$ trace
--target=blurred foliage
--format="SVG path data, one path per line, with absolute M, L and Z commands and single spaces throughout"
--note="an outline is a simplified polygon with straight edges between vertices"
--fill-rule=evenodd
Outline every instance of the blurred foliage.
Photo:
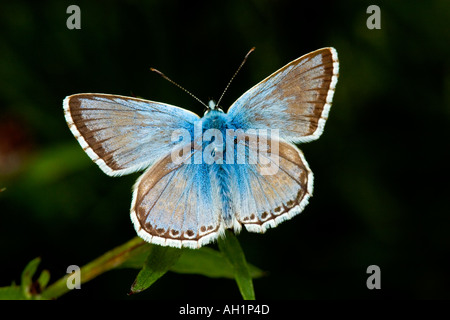
M 83 265 L 136 235 L 129 218 L 132 185 L 139 174 L 118 178 L 106 177 L 84 153 L 67 128 L 62 109 L 62 100 L 69 94 L 89 92 L 131 95 L 178 105 L 202 115 L 204 109 L 195 100 L 149 71 L 150 66 L 157 68 L 204 100 L 218 97 L 246 52 L 252 47 L 256 49 L 227 92 L 222 105 L 229 105 L 251 86 L 293 59 L 321 47 L 332 46 L 339 52 L 340 76 L 329 119 L 322 137 L 316 142 L 300 146 L 315 175 L 315 194 L 302 214 L 263 235 L 242 232 L 238 237 L 247 260 L 271 273 L 253 282 L 258 298 L 450 298 L 448 269 L 450 212 L 447 161 L 449 157 L 450 70 L 450 2 L 446 0 L 414 1 L 380 1 L 376 3 L 381 9 L 381 30 L 369 30 L 366 26 L 368 1 L 305 2 L 280 0 L 182 1 L 19 1 L 0 2 L 0 183 L 1 287 L 20 282 L 10 290 L 23 295 L 21 272 L 31 259 L 41 256 L 43 267 L 56 279 L 63 277 L 69 264 Z M 126 296 L 137 270 L 123 269 L 106 273 L 63 297 L 68 299 L 107 298 L 185 298 L 185 287 L 191 288 L 190 298 L 241 298 L 233 281 L 169 272 L 148 290 L 138 295 Z M 373 263 L 381 267 L 381 291 L 366 289 L 367 267 Z M 75 3 L 81 8 L 81 30 L 68 30 L 66 8 Z

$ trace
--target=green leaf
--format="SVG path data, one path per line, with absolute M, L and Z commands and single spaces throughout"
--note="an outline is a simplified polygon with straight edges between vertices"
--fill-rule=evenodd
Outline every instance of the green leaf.
M 234 276 L 238 286 L 241 294 L 244 300 L 254 300 L 255 298 L 253 283 L 249 268 L 247 263 L 245 257 L 244 253 L 236 237 L 232 231 L 226 230 L 225 237 L 223 238 L 219 238 L 218 241 L 219 249 L 221 250 L 232 266 L 234 271 Z
M 164 247 L 157 245 L 153 245 L 146 261 L 143 267 L 139 273 L 131 288 L 130 294 L 138 293 L 148 288 L 157 280 L 166 273 L 169 269 L 179 258 L 184 250 L 170 247 Z
M 132 254 L 130 254 L 124 262 L 117 266 L 117 268 L 123 268 L 142 269 L 148 256 L 151 251 L 153 245 L 149 243 L 145 243 L 145 244 L 133 250 Z
M 0 300 L 28 300 L 35 299 L 39 294 L 39 292 L 45 288 L 50 278 L 50 274 L 48 270 L 43 270 L 38 278 L 37 282 L 32 280 L 40 263 L 41 259 L 38 257 L 29 262 L 24 269 L 21 275 L 21 282 L 20 286 L 13 283 L 10 287 L 0 287 Z
M 209 247 L 203 247 L 199 249 L 186 249 L 185 251 L 178 261 L 172 266 L 171 271 L 187 274 L 199 274 L 214 278 L 224 277 L 234 279 L 234 274 L 232 268 L 222 253 Z
M 172 267 L 170 270 L 174 272 L 186 274 L 198 274 L 213 278 L 221 278 L 219 277 L 234 279 L 234 269 L 222 252 L 213 249 L 208 247 L 204 247 L 194 250 L 186 250 L 177 262 Z M 264 272 L 260 269 L 252 265 L 248 264 L 252 278 L 257 278 L 263 276 Z
M 225 278 L 234 279 L 234 269 L 222 252 L 216 250 L 209 247 L 202 247 L 199 249 L 184 249 L 183 253 L 180 257 L 170 269 L 170 271 L 183 274 L 197 274 L 213 278 Z M 119 266 L 119 268 L 128 268 L 141 269 L 143 266 L 148 256 L 151 244 L 149 244 L 137 249 L 131 257 Z M 249 270 L 252 278 L 258 278 L 264 276 L 265 272 L 253 265 L 248 263 Z
M 40 275 L 37 281 L 39 285 L 41 291 L 45 289 L 50 279 L 50 274 L 48 270 L 43 270 Z
M 30 299 L 29 296 L 25 295 L 23 290 L 21 286 L 13 285 L 12 285 L 8 287 L 0 287 L 0 300 L 26 300 Z
M 29 262 L 23 271 L 21 277 L 21 286 L 23 293 L 27 298 L 31 298 L 31 289 L 33 282 L 32 278 L 34 275 L 36 271 L 41 260 L 38 256 L 37 258 L 36 258 Z

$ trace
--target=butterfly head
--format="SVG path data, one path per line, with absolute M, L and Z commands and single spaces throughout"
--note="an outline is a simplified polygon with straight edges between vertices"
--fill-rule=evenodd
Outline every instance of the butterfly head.
M 216 104 L 214 100 L 210 100 L 208 103 L 208 107 L 205 113 L 205 115 L 209 113 L 211 111 L 215 111 L 224 113 L 223 112 L 223 110 Z

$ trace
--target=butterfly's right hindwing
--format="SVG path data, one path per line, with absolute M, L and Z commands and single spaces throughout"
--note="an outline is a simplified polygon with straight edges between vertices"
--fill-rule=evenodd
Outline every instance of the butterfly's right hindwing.
M 267 141 L 267 147 L 260 142 L 255 145 L 245 141 L 246 152 L 254 156 L 249 156 L 246 164 L 235 164 L 233 172 L 230 176 L 229 180 L 234 190 L 234 205 L 236 224 L 243 224 L 248 231 L 263 233 L 269 228 L 273 228 L 282 222 L 291 218 L 302 211 L 307 204 L 313 192 L 313 175 L 301 151 L 295 146 L 284 141 L 274 139 Z

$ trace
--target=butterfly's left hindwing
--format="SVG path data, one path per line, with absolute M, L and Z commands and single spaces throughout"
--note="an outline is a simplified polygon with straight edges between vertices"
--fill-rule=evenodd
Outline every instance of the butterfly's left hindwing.
M 168 246 L 197 248 L 214 240 L 223 232 L 220 203 L 211 180 L 211 166 L 207 164 L 194 164 L 192 160 L 196 152 L 201 152 L 192 146 L 192 153 L 181 163 L 177 163 L 172 160 L 172 155 L 168 155 L 156 163 L 145 172 L 137 182 L 134 189 L 131 211 L 131 218 L 140 237 L 149 242 Z
M 103 94 L 77 94 L 67 97 L 64 101 L 65 118 L 72 132 L 85 151 L 91 158 L 107 174 L 113 176 L 122 175 L 141 170 L 147 167 L 171 151 L 175 144 L 172 140 L 172 133 L 178 129 L 184 129 L 192 133 L 194 121 L 200 120 L 198 116 L 191 112 L 171 105 L 135 98 Z

